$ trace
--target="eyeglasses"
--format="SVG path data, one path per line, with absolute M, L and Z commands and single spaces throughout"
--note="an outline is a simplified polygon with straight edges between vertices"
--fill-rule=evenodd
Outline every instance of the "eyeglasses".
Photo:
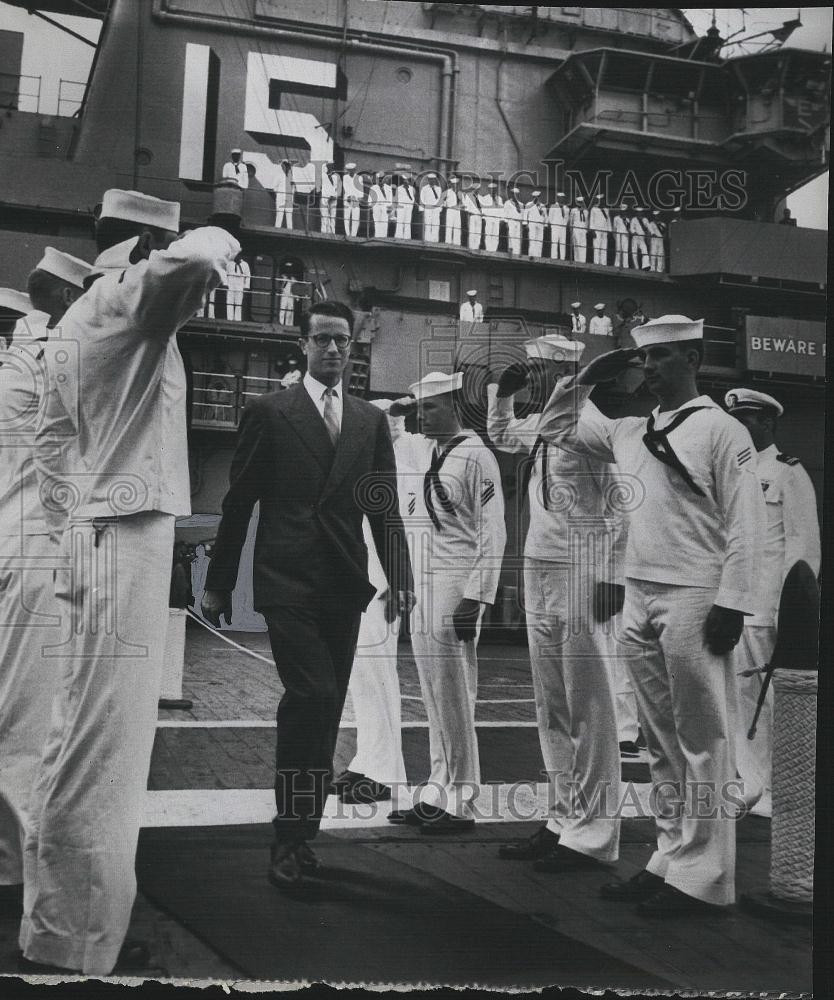
M 351 336 L 339 333 L 337 334 L 319 333 L 308 335 L 307 339 L 311 340 L 320 348 L 325 349 L 330 346 L 331 339 L 335 344 L 338 350 L 344 350 L 351 344 Z

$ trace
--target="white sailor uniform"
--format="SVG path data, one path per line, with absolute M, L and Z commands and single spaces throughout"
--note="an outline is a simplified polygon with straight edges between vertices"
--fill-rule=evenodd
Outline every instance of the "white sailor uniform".
M 782 454 L 775 444 L 758 453 L 756 470 L 763 494 L 767 519 L 765 537 L 761 555 L 760 579 L 762 584 L 758 613 L 746 619 L 741 639 L 735 651 L 739 698 L 739 713 L 737 739 L 738 771 L 744 781 L 762 789 L 763 793 L 754 810 L 760 814 L 771 815 L 771 774 L 773 691 L 770 687 L 760 715 L 754 740 L 747 740 L 747 733 L 754 717 L 763 677 L 761 672 L 745 678 L 741 672 L 761 669 L 769 663 L 775 647 L 778 609 L 782 586 L 789 571 L 798 560 L 804 560 L 815 574 L 819 573 L 821 555 L 819 525 L 815 493 L 810 478 L 798 459 Z
M 615 255 L 614 266 L 620 268 L 629 268 L 629 260 L 630 226 L 628 218 L 621 214 L 616 214 L 613 220 L 613 228 L 615 248 Z
M 336 234 L 336 220 L 338 200 L 341 195 L 342 185 L 340 176 L 336 173 L 329 173 L 325 167 L 322 172 L 322 184 L 320 198 L 321 232 L 328 234 Z
M 175 517 L 190 514 L 185 401 L 185 372 L 176 341 L 176 330 L 192 316 L 240 250 L 240 244 L 221 228 L 197 228 L 144 262 L 127 264 L 134 239 L 100 255 L 97 265 L 120 258 L 124 262 L 96 281 L 69 309 L 61 321 L 62 336 L 79 344 L 80 357 L 65 383 L 50 376 L 46 414 L 37 447 L 42 489 L 66 481 L 76 503 L 61 540 L 62 565 L 55 587 L 63 634 L 52 664 L 61 681 L 32 799 L 32 823 L 24 848 L 25 898 L 19 942 L 26 958 L 99 976 L 111 973 L 127 930 L 136 891 L 135 855 L 155 731 L 168 607 Z M 48 447 L 74 432 L 79 452 L 78 464 Z
M 650 264 L 648 250 L 646 240 L 646 231 L 643 226 L 641 218 L 636 213 L 631 219 L 629 225 L 629 231 L 631 235 L 631 252 L 632 266 L 635 268 L 650 269 Z
M 716 656 L 703 641 L 704 622 L 713 604 L 751 614 L 754 610 L 763 501 L 756 476 L 752 442 L 747 431 L 706 396 L 696 397 L 677 410 L 653 414 L 649 421 L 636 417 L 613 420 L 604 417 L 588 399 L 593 388 L 568 379 L 557 386 L 543 413 L 539 431 L 544 439 L 615 464 L 639 492 L 630 514 L 626 564 L 626 591 L 621 648 L 628 661 L 648 746 L 654 793 L 657 797 L 657 848 L 646 867 L 673 887 L 706 902 L 723 906 L 735 901 L 735 799 L 725 793 L 737 776 L 734 744 L 736 692 L 732 655 Z M 667 446 L 676 454 L 679 467 L 674 469 L 653 456 L 643 439 L 648 432 L 663 436 Z
M 509 253 L 520 256 L 522 244 L 522 222 L 525 209 L 517 199 L 510 197 L 504 203 L 504 215 L 507 227 L 507 248 Z
M 607 265 L 608 259 L 608 236 L 611 229 L 611 222 L 607 210 L 596 205 L 591 208 L 589 216 L 589 227 L 593 237 L 594 263 L 598 265 Z
M 242 190 L 248 189 L 249 183 L 249 175 L 247 167 L 245 163 L 241 161 L 237 163 L 229 161 L 224 164 L 222 171 L 222 178 L 227 179 L 234 180 Z
M 388 227 L 393 207 L 393 186 L 387 182 L 377 182 L 370 187 L 369 200 L 371 207 L 371 214 L 374 226 L 374 236 L 378 238 L 388 237 Z
M 436 179 L 431 179 L 420 188 L 420 202 L 423 214 L 423 240 L 431 242 L 439 242 L 441 212 L 444 194 Z
M 23 884 L 23 843 L 29 820 L 30 797 L 49 727 L 51 702 L 59 683 L 54 660 L 50 660 L 43 649 L 61 640 L 55 611 L 53 573 L 58 564 L 57 543 L 51 539 L 40 499 L 34 461 L 34 450 L 46 381 L 48 314 L 35 310 L 18 320 L 9 349 L 3 352 L 0 368 L 0 426 L 4 427 L 0 459 L 0 691 L 0 886 Z
M 395 238 L 402 239 L 411 239 L 412 233 L 412 220 L 416 196 L 415 187 L 410 183 L 402 183 L 397 187 L 396 200 L 396 221 Z
M 481 207 L 484 229 L 484 248 L 488 251 L 493 252 L 497 251 L 500 234 L 500 223 L 504 215 L 504 202 L 501 196 L 497 193 L 488 193 L 477 196 Z
M 550 255 L 552 259 L 567 260 L 567 234 L 570 217 L 570 207 L 555 203 L 548 209 L 548 219 L 551 229 L 551 240 Z
M 573 260 L 579 262 L 586 262 L 587 256 L 587 234 L 589 222 L 587 209 L 577 206 L 570 210 L 569 218 Z
M 540 202 L 532 201 L 525 206 L 523 217 L 523 221 L 528 231 L 528 255 L 532 257 L 540 257 L 542 253 L 542 247 L 545 224 L 547 220 L 547 210 Z
M 361 176 L 349 173 L 345 173 L 342 179 L 344 214 L 344 229 L 347 236 L 355 237 L 358 233 L 361 212 L 360 207 L 365 195 L 364 182 Z
M 276 172 L 274 186 L 276 215 L 275 220 L 275 227 L 280 228 L 284 226 L 289 229 L 293 229 L 293 204 L 294 186 L 292 176 L 292 170 L 286 173 L 280 165 Z
M 469 817 L 480 785 L 480 766 L 475 724 L 478 674 L 477 639 L 459 642 L 451 620 L 458 603 L 465 597 L 482 603 L 482 610 L 495 599 L 506 538 L 503 497 L 498 462 L 475 433 L 464 432 L 442 449 L 426 448 L 426 440 L 419 435 L 405 435 L 405 444 L 413 449 L 410 466 L 422 461 L 423 478 L 417 489 L 423 490 L 426 514 L 421 521 L 406 508 L 404 522 L 411 546 L 417 603 L 412 620 L 412 645 L 429 723 L 431 771 L 427 784 L 421 788 L 420 801 L 459 817 Z
M 524 588 L 528 638 L 540 742 L 545 769 L 552 786 L 552 809 L 547 825 L 563 846 L 608 863 L 618 858 L 619 828 L 616 806 L 620 798 L 620 760 L 615 702 L 616 650 L 611 623 L 596 623 L 590 614 L 595 583 L 615 583 L 625 538 L 622 516 L 613 511 L 608 500 L 616 483 L 615 466 L 550 445 L 538 436 L 540 413 L 520 419 L 514 417 L 512 397 L 498 398 L 496 385 L 489 385 L 488 436 L 501 451 L 528 454 L 530 524 L 524 550 Z M 518 504 L 524 503 L 523 490 L 518 491 Z
M 470 250 L 480 250 L 483 225 L 483 221 L 479 199 L 477 194 L 467 192 L 463 197 L 463 208 L 467 215 L 468 233 L 467 245 Z
M 251 287 L 251 272 L 248 263 L 242 259 L 238 261 L 233 261 L 228 265 L 226 273 L 227 299 L 227 318 L 234 321 L 240 321 L 242 317 L 242 306 L 245 292 Z

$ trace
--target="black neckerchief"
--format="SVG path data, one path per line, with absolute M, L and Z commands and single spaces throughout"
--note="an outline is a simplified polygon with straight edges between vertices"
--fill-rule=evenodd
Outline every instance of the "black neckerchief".
M 440 532 L 441 526 L 434 507 L 433 494 L 444 511 L 457 517 L 453 504 L 440 480 L 439 472 L 449 453 L 459 444 L 466 439 L 466 435 L 456 435 L 433 458 L 429 468 L 424 477 L 424 497 L 427 510 L 435 528 Z
M 653 413 L 648 419 L 646 432 L 643 436 L 643 442 L 654 457 L 678 473 L 690 489 L 698 496 L 706 496 L 702 489 L 696 484 L 668 441 L 668 435 L 688 418 L 693 413 L 710 407 L 704 406 L 693 406 L 679 411 L 672 421 L 663 430 L 654 430 L 655 422 Z
M 549 510 L 547 473 L 548 453 L 548 443 L 543 437 L 538 436 L 528 459 L 524 467 L 522 475 L 522 497 L 527 494 L 533 470 L 539 451 L 541 451 L 542 459 L 542 505 L 544 510 Z

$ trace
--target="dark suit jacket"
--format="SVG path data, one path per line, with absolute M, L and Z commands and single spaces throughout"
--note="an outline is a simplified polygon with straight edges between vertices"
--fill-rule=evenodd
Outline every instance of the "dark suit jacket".
M 380 558 L 392 589 L 411 588 L 410 566 L 404 532 L 397 505 L 395 459 L 386 417 L 379 409 L 344 393 L 341 433 L 334 451 L 323 421 L 302 383 L 289 389 L 264 395 L 247 404 L 230 473 L 230 483 L 206 581 L 207 590 L 232 590 L 236 584 L 240 557 L 254 503 L 261 502 L 254 558 L 254 603 L 256 610 L 278 605 L 300 605 L 320 595 L 364 611 L 375 592 L 367 577 L 367 550 L 363 541 L 362 516 L 368 515 Z

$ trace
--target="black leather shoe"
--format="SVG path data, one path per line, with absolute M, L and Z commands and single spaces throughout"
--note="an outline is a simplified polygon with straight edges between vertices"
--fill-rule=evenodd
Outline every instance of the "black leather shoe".
M 421 803 L 417 803 L 412 809 L 398 810 L 393 810 L 387 817 L 389 822 L 395 825 L 400 825 L 421 826 L 427 822 L 431 822 L 445 815 L 444 811 L 436 807 L 427 806 Z
M 635 758 L 640 756 L 640 749 L 635 741 L 619 741 L 619 749 L 621 757 L 630 758 Z
M 356 782 L 367 780 L 363 774 L 349 770 L 344 770 L 338 777 L 334 778 L 329 787 L 328 793 L 340 796 L 351 789 Z
M 648 899 L 659 891 L 666 884 L 661 877 L 644 870 L 628 880 L 611 883 L 602 886 L 600 890 L 600 896 L 609 901 L 629 903 L 639 902 Z
M 458 817 L 440 810 L 440 815 L 423 821 L 420 827 L 421 834 L 428 835 L 447 835 L 471 831 L 476 824 L 473 818 Z
M 552 832 L 546 826 L 542 826 L 530 837 L 517 840 L 511 843 L 500 846 L 498 852 L 500 858 L 508 860 L 536 860 L 549 854 L 559 843 L 559 835 Z
M 308 842 L 300 842 L 296 848 L 296 857 L 302 874 L 312 874 L 319 870 L 322 866 L 320 860 Z
M 120 975 L 151 974 L 161 977 L 167 977 L 167 971 L 159 966 L 151 964 L 151 953 L 149 945 L 144 941 L 136 939 L 126 939 L 121 948 L 115 965 L 110 975 Z M 19 973 L 31 975 L 82 975 L 82 971 L 38 962 L 25 958 L 22 952 L 16 954 L 16 962 Z
M 681 891 L 674 887 L 664 883 L 661 889 L 637 905 L 636 912 L 642 916 L 653 918 L 661 918 L 681 916 L 723 916 L 726 912 L 726 907 L 707 903 Z
M 384 801 L 390 801 L 392 793 L 389 786 L 376 782 L 369 778 L 363 777 L 356 781 L 348 788 L 343 789 L 340 796 L 343 803 L 348 804 L 365 804 Z
M 533 869 L 539 872 L 562 873 L 591 869 L 602 869 L 608 866 L 604 863 L 594 858 L 558 844 L 544 857 L 533 862 Z
M 273 885 L 282 890 L 290 890 L 298 887 L 302 881 L 302 873 L 300 860 L 298 856 L 298 845 L 291 843 L 275 843 L 271 849 L 271 859 L 268 871 L 268 879 Z

